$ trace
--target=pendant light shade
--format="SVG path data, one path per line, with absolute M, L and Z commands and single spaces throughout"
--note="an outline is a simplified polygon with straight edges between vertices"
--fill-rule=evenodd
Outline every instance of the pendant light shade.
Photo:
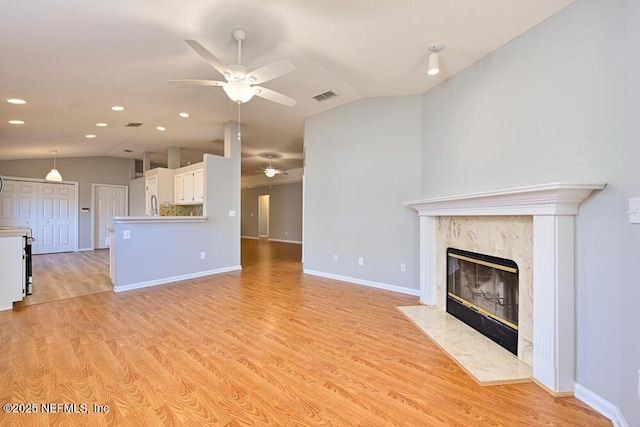
M 276 174 L 276 169 L 270 166 L 264 170 L 265 175 L 270 178 L 274 177 Z
M 46 175 L 45 180 L 59 182 L 63 180 L 63 179 L 60 173 L 56 168 L 56 158 L 57 150 L 52 150 L 51 152 L 53 155 L 53 167 L 50 172 Z
M 237 103 L 244 103 L 249 101 L 256 93 L 256 89 L 247 84 L 239 83 L 226 83 L 223 85 L 223 89 L 230 99 Z

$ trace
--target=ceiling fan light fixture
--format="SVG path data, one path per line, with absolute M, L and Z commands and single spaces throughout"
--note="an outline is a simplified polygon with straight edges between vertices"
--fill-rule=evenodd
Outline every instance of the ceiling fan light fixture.
M 276 169 L 270 166 L 266 168 L 265 168 L 264 172 L 267 177 L 271 178 L 275 176 L 276 174 Z
M 223 89 L 229 98 L 233 101 L 237 103 L 245 103 L 252 99 L 252 98 L 256 93 L 255 89 L 249 85 L 241 83 L 227 83 L 223 85 Z

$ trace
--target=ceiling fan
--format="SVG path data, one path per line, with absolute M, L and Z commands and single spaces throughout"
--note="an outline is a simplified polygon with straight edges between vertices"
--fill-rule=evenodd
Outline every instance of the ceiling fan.
M 246 31 L 242 29 L 236 29 L 231 32 L 233 38 L 237 43 L 237 64 L 225 65 L 210 52 L 195 40 L 184 40 L 192 48 L 214 68 L 223 75 L 226 81 L 184 79 L 178 80 L 170 80 L 170 82 L 206 86 L 221 86 L 231 100 L 239 104 L 248 102 L 254 95 L 287 106 L 294 106 L 297 101 L 278 92 L 257 85 L 279 77 L 290 72 L 296 68 L 289 59 L 279 61 L 256 69 L 250 72 L 241 64 L 242 44 L 246 37 Z
M 273 167 L 271 162 L 272 156 L 269 156 L 269 165 L 265 168 L 259 168 L 263 170 L 259 171 L 255 171 L 252 173 L 264 173 L 268 178 L 272 178 L 276 175 L 278 174 L 285 175 L 289 175 L 285 172 L 280 170 Z

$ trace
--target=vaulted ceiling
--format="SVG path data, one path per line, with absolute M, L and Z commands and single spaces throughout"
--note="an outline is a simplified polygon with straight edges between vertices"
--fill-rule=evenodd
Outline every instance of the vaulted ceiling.
M 244 64 L 251 70 L 286 58 L 292 61 L 296 70 L 262 85 L 298 100 L 295 106 L 287 107 L 256 97 L 241 106 L 243 174 L 265 165 L 272 154 L 276 168 L 287 169 L 302 167 L 304 118 L 364 97 L 422 94 L 570 4 L 574 0 L 397 0 L 116 0 L 102 1 L 72 0 L 31 0 L 3 2 L 0 24 L 0 159 L 46 158 L 56 148 L 59 157 L 112 156 L 142 159 L 143 152 L 151 152 L 153 162 L 165 163 L 168 146 L 181 147 L 183 163 L 201 161 L 203 152 L 221 153 L 224 123 L 238 118 L 237 104 L 231 103 L 220 87 L 186 86 L 168 83 L 172 79 L 225 79 L 187 44 L 184 39 L 195 39 L 226 64 L 236 63 L 236 44 L 230 33 L 238 27 L 248 31 L 242 54 Z M 441 72 L 436 76 L 427 76 L 428 45 L 439 41 L 445 46 L 440 56 Z M 313 97 L 329 90 L 338 95 L 319 103 Z M 19 97 L 28 103 L 16 106 L 4 100 Z M 125 111 L 111 111 L 113 105 L 125 106 Z M 11 125 L 8 120 L 23 120 L 25 124 Z M 189 114 L 188 119 L 177 116 L 181 111 Z M 108 123 L 107 127 L 97 127 L 95 123 Z M 142 123 L 139 127 L 126 126 L 130 123 Z

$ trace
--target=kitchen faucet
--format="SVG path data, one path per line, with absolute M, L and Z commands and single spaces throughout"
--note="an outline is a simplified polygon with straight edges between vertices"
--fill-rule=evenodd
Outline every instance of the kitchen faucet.
M 156 195 L 152 195 L 151 198 L 151 216 L 157 216 L 158 214 L 158 210 L 157 199 Z

